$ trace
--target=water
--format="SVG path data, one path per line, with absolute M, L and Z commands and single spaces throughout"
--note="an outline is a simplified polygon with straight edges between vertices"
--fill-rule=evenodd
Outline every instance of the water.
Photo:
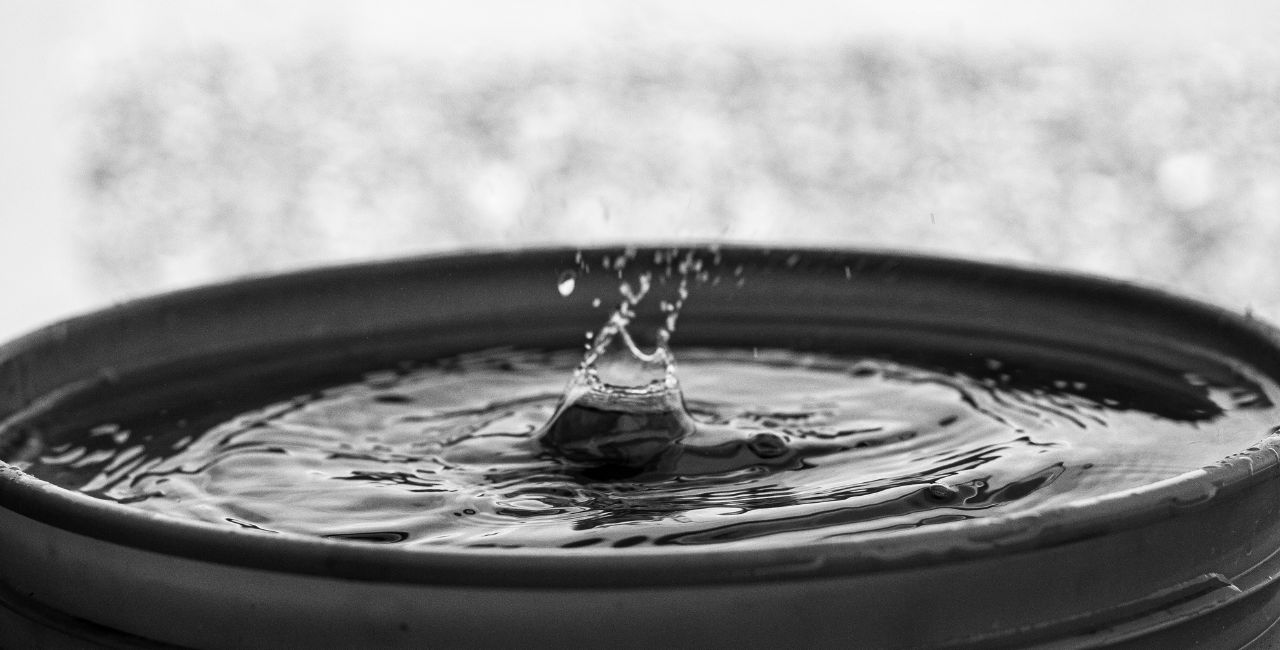
M 702 251 L 659 250 L 642 260 L 633 248 L 591 263 L 581 255 L 555 281 L 559 295 L 570 298 L 588 273 L 616 276 L 619 296 L 600 329 L 585 334 L 585 351 L 493 350 L 401 366 L 347 382 L 315 381 L 308 390 L 273 398 L 232 388 L 243 382 L 213 377 L 196 390 L 119 386 L 122 396 L 96 396 L 94 404 L 155 404 L 112 419 L 73 415 L 22 442 L 19 466 L 54 483 L 143 510 L 266 534 L 289 532 L 361 543 L 488 548 L 552 547 L 587 549 L 719 544 L 808 544 L 961 521 L 1031 512 L 1132 489 L 1200 468 L 1256 444 L 1280 424 L 1276 387 L 1243 367 L 1217 368 L 1207 375 L 1170 369 L 1125 375 L 1084 375 L 1037 360 L 981 357 L 964 350 L 886 351 L 858 356 L 772 349 L 680 349 L 679 373 L 671 344 L 682 308 L 698 284 L 748 281 L 741 266 L 723 276 L 717 249 Z
M 567 297 L 571 295 L 575 289 L 576 285 L 577 275 L 575 271 L 571 270 L 567 270 L 562 272 L 557 282 L 557 289 L 562 297 Z
M 194 519 L 266 535 L 284 531 L 373 544 L 466 547 L 644 548 L 675 545 L 799 544 L 852 539 L 894 530 L 1027 512 L 1130 489 L 1195 469 L 1244 449 L 1264 438 L 1279 420 L 1275 387 L 1242 369 L 1231 381 L 1178 374 L 1176 390 L 1112 382 L 1009 359 L 921 353 L 909 359 L 757 349 L 680 349 L 679 393 L 669 393 L 666 373 L 642 366 L 605 377 L 643 378 L 661 399 L 681 398 L 691 421 L 661 421 L 671 410 L 640 408 L 638 423 L 675 435 L 648 446 L 623 440 L 621 457 L 590 449 L 577 457 L 547 440 L 550 423 L 576 401 L 565 397 L 565 379 L 583 371 L 582 351 L 496 350 L 401 367 L 277 400 L 232 392 L 215 377 L 185 405 L 172 404 L 105 421 L 68 422 L 20 466 L 58 484 L 165 516 Z M 584 404 L 579 417 L 608 417 L 617 404 Z M 147 404 L 136 386 L 128 399 Z
M 598 333 L 588 333 L 585 356 L 564 391 L 557 409 L 537 436 L 542 447 L 562 459 L 590 467 L 599 476 L 611 473 L 620 478 L 644 473 L 682 455 L 685 439 L 700 431 L 686 408 L 669 342 L 674 332 L 681 307 L 689 295 L 688 278 L 701 270 L 701 263 L 692 251 L 681 258 L 678 250 L 659 251 L 654 263 L 666 265 L 658 279 L 677 277 L 674 299 L 657 301 L 664 316 L 653 332 L 653 350 L 644 351 L 630 332 L 637 319 L 637 310 L 654 287 L 654 271 L 642 270 L 633 282 L 623 280 L 625 267 L 636 258 L 633 248 L 615 259 L 607 256 L 601 265 L 614 271 L 620 280 L 620 302 Z M 708 437 L 706 424 L 701 427 L 703 439 Z M 589 270 L 579 255 L 579 267 Z

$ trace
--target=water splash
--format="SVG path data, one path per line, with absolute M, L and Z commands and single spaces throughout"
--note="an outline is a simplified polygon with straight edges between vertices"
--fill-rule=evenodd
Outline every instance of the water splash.
M 536 437 L 548 453 L 581 468 L 594 479 L 644 481 L 743 472 L 768 473 L 798 469 L 808 459 L 843 451 L 844 443 L 754 431 L 721 423 L 696 421 L 688 412 L 670 345 L 682 309 L 690 295 L 690 283 L 713 281 L 706 264 L 696 251 L 662 250 L 655 253 L 652 267 L 642 268 L 633 279 L 627 279 L 624 271 L 637 265 L 634 248 L 615 258 L 606 257 L 602 265 L 618 274 L 620 302 L 599 332 L 587 334 L 587 350 L 551 418 Z M 645 352 L 634 338 L 640 306 L 661 284 L 672 288 L 671 295 L 658 299 L 659 323 L 654 330 L 652 351 Z M 719 265 L 719 251 L 711 248 L 712 265 Z M 580 257 L 578 267 L 588 271 Z
M 545 448 L 570 462 L 603 465 L 634 470 L 650 466 L 697 429 L 685 406 L 669 344 L 682 307 L 689 294 L 689 278 L 702 269 L 702 263 L 692 251 L 681 256 L 678 250 L 660 251 L 654 258 L 661 281 L 679 273 L 674 299 L 658 302 L 664 317 L 655 332 L 653 351 L 644 351 L 635 339 L 630 328 L 636 320 L 638 308 L 654 288 L 655 270 L 645 268 L 632 280 L 624 279 L 624 272 L 637 255 L 633 248 L 614 258 L 606 258 L 601 265 L 618 273 L 620 302 L 599 332 L 587 334 L 587 351 L 573 375 L 555 412 L 538 437 Z
M 540 437 L 543 446 L 572 462 L 602 464 L 636 469 L 651 464 L 676 443 L 694 431 L 695 426 L 685 407 L 676 373 L 674 359 L 668 347 L 669 331 L 661 330 L 656 347 L 649 353 L 641 350 L 626 327 L 635 313 L 625 306 L 642 298 L 647 287 L 639 292 L 625 292 L 624 306 L 616 310 L 599 333 L 591 337 L 593 342 L 573 376 L 555 412 Z

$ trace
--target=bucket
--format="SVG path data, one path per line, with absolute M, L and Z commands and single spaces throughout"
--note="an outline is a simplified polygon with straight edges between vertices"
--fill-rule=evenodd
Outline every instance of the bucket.
M 824 544 L 581 550 L 405 548 L 284 533 L 272 535 L 161 516 L 61 488 L 0 461 L 0 646 L 229 647 L 681 646 L 1000 647 L 1271 647 L 1280 615 L 1280 442 L 1273 436 L 1202 469 L 1084 502 Z M 499 346 L 572 350 L 602 318 L 591 297 L 616 294 L 617 277 L 603 272 L 578 274 L 576 292 L 565 298 L 555 287 L 561 272 L 576 267 L 576 249 L 470 253 L 324 269 L 204 287 L 133 302 L 50 326 L 0 348 L 0 460 L 13 460 L 32 442 L 28 415 L 74 408 L 109 415 L 129 405 L 129 386 L 163 384 L 175 395 L 188 395 L 211 372 L 246 390 L 285 395 L 309 382 Z M 1280 335 L 1255 320 L 1162 292 L 1104 279 L 915 255 L 873 252 L 722 247 L 719 269 L 740 269 L 744 280 L 699 285 L 682 313 L 676 347 L 768 347 L 855 353 L 943 348 L 980 356 L 1015 355 L 1136 383 L 1159 384 L 1161 368 L 1196 368 L 1210 374 L 1241 362 L 1280 382 Z M 616 250 L 582 251 L 593 260 Z

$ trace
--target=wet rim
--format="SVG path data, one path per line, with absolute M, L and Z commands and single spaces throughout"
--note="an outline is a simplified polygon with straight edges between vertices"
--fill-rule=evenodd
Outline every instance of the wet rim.
M 1135 489 L 1020 514 L 949 523 L 802 546 L 764 541 L 745 547 L 470 549 L 404 547 L 318 538 L 294 533 L 268 534 L 153 514 L 58 487 L 0 461 L 0 506 L 63 531 L 156 553 L 245 568 L 393 583 L 508 587 L 608 587 L 709 584 L 815 578 L 927 566 L 931 564 L 1041 548 L 1124 530 L 1214 505 L 1221 497 L 1274 478 L 1280 470 L 1279 429 L 1247 450 L 1212 465 Z M 909 254 L 791 248 L 775 252 L 743 247 L 722 247 L 723 254 L 761 255 L 775 262 L 798 253 L 806 257 L 863 256 L 898 265 L 949 270 L 1152 303 L 1186 317 L 1211 320 L 1256 349 L 1275 355 L 1280 348 L 1280 332 L 1261 322 L 1176 295 L 1103 278 Z M 412 265 L 416 269 L 451 268 L 460 263 L 496 268 L 513 259 L 544 258 L 551 263 L 573 258 L 573 248 L 464 253 L 396 261 L 327 268 L 203 287 L 140 300 L 74 319 L 89 326 L 113 315 L 173 300 L 218 300 L 246 287 L 264 288 L 299 281 L 362 280 Z M 56 324 L 0 347 L 0 361 L 55 336 Z M 588 255 L 618 252 L 622 246 L 583 252 Z

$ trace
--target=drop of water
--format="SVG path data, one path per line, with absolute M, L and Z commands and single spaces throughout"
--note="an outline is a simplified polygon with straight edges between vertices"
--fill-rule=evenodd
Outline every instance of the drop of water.
M 633 288 L 631 284 L 627 282 L 621 283 L 619 290 L 626 300 L 629 306 L 633 306 L 639 303 L 648 293 L 651 287 L 651 276 L 648 274 L 644 274 L 639 277 L 638 285 Z
M 570 296 L 575 290 L 577 275 L 576 271 L 570 270 L 562 272 L 557 282 L 557 288 L 560 294 L 564 297 Z

